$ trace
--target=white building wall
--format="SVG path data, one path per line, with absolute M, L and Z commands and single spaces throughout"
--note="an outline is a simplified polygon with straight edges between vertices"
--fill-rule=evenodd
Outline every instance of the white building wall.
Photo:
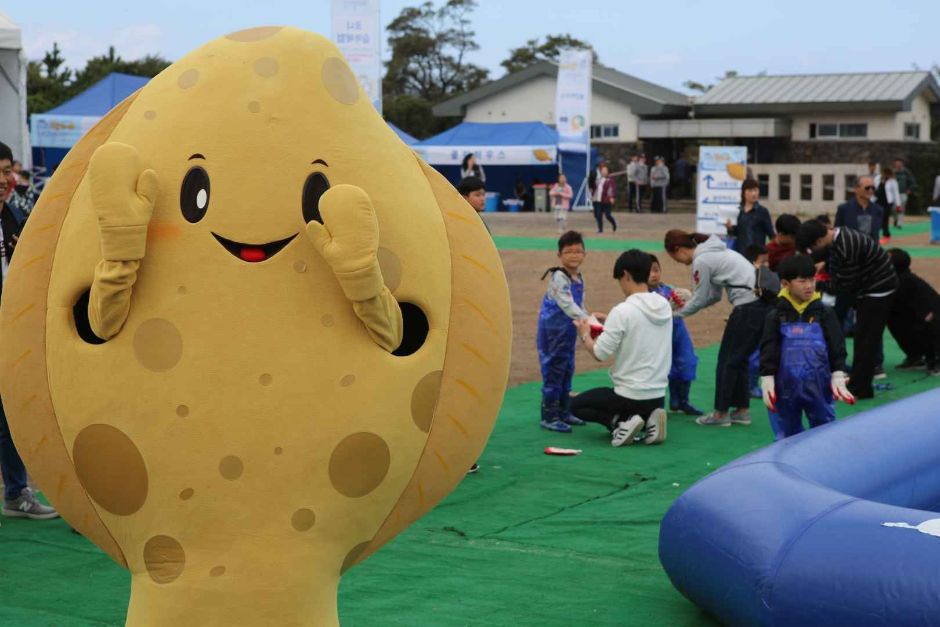
M 839 204 L 845 202 L 847 194 L 854 194 L 854 178 L 868 173 L 867 164 L 753 164 L 749 165 L 755 179 L 761 180 L 763 174 L 768 177 L 768 193 L 761 198 L 761 203 L 768 207 L 775 216 L 784 213 L 813 216 L 826 211 L 833 217 Z M 789 199 L 781 199 L 781 175 L 789 175 L 790 185 Z M 810 176 L 811 185 L 807 190 L 809 198 L 803 198 L 802 177 L 806 175 Z M 826 175 L 832 175 L 831 199 L 827 199 L 824 181 Z
M 541 75 L 467 106 L 464 121 L 473 122 L 510 122 L 539 121 L 549 125 L 555 125 L 554 105 L 555 101 L 556 79 Z M 591 118 L 591 125 L 614 124 L 619 125 L 619 136 L 615 138 L 598 138 L 591 141 L 596 144 L 637 141 L 639 118 L 633 114 L 629 106 L 595 93 L 592 97 Z
M 902 136 L 896 118 L 896 114 L 875 112 L 866 113 L 852 112 L 840 113 L 798 114 L 792 116 L 791 137 L 795 141 L 902 141 Z M 810 139 L 809 128 L 811 123 L 868 123 L 868 135 L 864 138 L 837 138 L 829 137 Z
M 922 93 L 912 102 L 912 110 L 908 112 L 900 112 L 896 114 L 896 129 L 897 137 L 906 141 L 913 141 L 904 137 L 903 133 L 905 123 L 916 123 L 920 124 L 920 136 L 919 140 L 923 142 L 930 140 L 930 116 L 929 103 Z

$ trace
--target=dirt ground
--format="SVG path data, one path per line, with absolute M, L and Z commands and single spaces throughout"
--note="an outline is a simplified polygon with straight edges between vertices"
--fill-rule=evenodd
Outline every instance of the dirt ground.
M 593 218 L 585 213 L 570 214 L 568 227 L 583 232 L 587 239 L 587 254 L 582 269 L 586 284 L 585 305 L 589 310 L 606 312 L 623 299 L 619 286 L 612 278 L 612 269 L 619 252 L 591 251 L 592 238 L 622 240 L 624 250 L 630 248 L 630 240 L 660 240 L 669 228 L 694 229 L 694 214 L 614 214 L 619 226 L 617 233 L 609 232 L 607 224 L 604 234 L 596 234 Z M 509 285 L 513 315 L 513 343 L 509 385 L 541 380 L 535 342 L 538 313 L 546 283 L 539 280 L 544 270 L 557 264 L 557 255 L 550 251 L 500 250 Z M 500 214 L 485 214 L 485 220 L 495 236 L 557 237 L 556 226 L 550 214 Z M 724 300 L 686 320 L 695 346 L 706 346 L 719 341 L 731 306 Z M 690 268 L 674 262 L 664 253 L 657 255 L 662 263 L 664 282 L 689 289 L 691 280 Z M 940 259 L 915 258 L 913 262 L 913 270 L 940 290 Z M 925 234 L 903 236 L 903 230 L 896 232 L 892 246 L 927 246 L 929 237 Z M 579 348 L 577 355 L 577 373 L 605 367 Z

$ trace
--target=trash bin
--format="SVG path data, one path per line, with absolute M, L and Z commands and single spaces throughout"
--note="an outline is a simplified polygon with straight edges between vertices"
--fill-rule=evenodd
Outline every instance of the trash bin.
M 549 211 L 549 201 L 548 186 L 544 184 L 537 184 L 532 186 L 533 192 L 533 199 L 534 211 L 539 212 L 545 212 Z
M 509 212 L 521 212 L 524 205 L 524 201 L 520 199 L 507 199 L 504 204 Z
M 486 192 L 486 199 L 484 208 L 485 212 L 496 212 L 499 210 L 500 202 L 500 194 L 497 192 Z
M 929 207 L 928 209 L 931 219 L 931 225 L 930 244 L 940 245 L 940 207 Z

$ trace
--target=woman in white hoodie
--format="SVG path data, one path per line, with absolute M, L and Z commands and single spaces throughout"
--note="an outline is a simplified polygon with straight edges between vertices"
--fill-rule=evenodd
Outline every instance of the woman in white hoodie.
M 666 413 L 663 408 L 672 356 L 672 309 L 667 300 L 658 294 L 649 292 L 648 280 L 652 262 L 650 255 L 634 248 L 622 254 L 615 263 L 613 275 L 627 298 L 612 309 L 605 320 L 603 332 L 595 339 L 591 339 L 591 323 L 588 317 L 574 322 L 585 347 L 598 362 L 614 357 L 614 363 L 608 371 L 614 386 L 597 388 L 582 392 L 571 400 L 570 413 L 579 419 L 604 425 L 611 433 L 611 445 L 616 447 L 632 444 L 635 436 L 645 428 L 644 443 L 659 444 L 666 439 Z
M 675 314 L 680 317 L 687 317 L 721 300 L 722 292 L 726 289 L 733 308 L 722 337 L 717 364 L 714 412 L 696 419 L 697 423 L 704 426 L 729 426 L 733 424 L 750 425 L 748 377 L 748 359 L 759 344 L 765 319 L 770 309 L 755 293 L 756 274 L 754 266 L 740 254 L 727 248 L 723 241 L 715 235 L 711 236 L 674 229 L 667 232 L 664 239 L 665 250 L 673 260 L 692 267 L 692 298 Z

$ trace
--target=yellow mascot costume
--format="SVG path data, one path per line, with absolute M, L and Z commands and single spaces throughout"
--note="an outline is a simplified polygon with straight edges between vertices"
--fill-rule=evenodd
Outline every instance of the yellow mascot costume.
M 4 293 L 0 329 L 0 384 L 15 440 L 33 476 L 68 522 L 133 573 L 127 625 L 336 625 L 338 578 L 430 509 L 459 483 L 486 443 L 506 387 L 511 336 L 508 290 L 498 255 L 480 219 L 447 181 L 418 159 L 391 131 L 370 104 L 338 50 L 324 37 L 293 28 L 263 27 L 232 33 L 191 52 L 109 113 L 69 154 L 44 191 L 18 245 Z

